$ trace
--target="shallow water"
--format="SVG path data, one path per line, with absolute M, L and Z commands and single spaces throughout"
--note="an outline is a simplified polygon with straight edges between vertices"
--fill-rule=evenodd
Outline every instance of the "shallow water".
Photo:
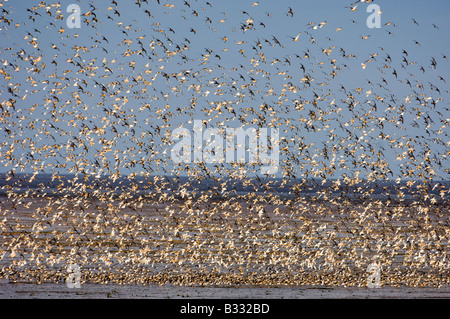
M 373 299 L 418 298 L 422 299 L 431 298 L 450 298 L 450 287 L 437 288 L 385 287 L 375 289 L 351 287 L 347 288 L 339 287 L 238 287 L 186 287 L 170 285 L 152 285 L 148 286 L 136 285 L 112 285 L 86 284 L 78 288 L 69 289 L 65 284 L 0 284 L 0 299 L 27 299 L 31 298 L 60 299 L 86 299 L 93 298 L 97 299 L 118 298 L 123 299 L 127 298 L 138 299 L 142 298 L 169 299 L 281 299 L 307 299 L 316 298 L 325 299 L 329 298 L 334 299 Z

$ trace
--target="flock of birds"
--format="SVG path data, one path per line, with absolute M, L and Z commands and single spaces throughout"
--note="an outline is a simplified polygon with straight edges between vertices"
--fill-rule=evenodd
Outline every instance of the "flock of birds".
M 398 53 L 370 42 L 376 36 L 395 43 L 398 25 L 387 21 L 376 35 L 361 21 L 351 19 L 334 27 L 331 20 L 298 22 L 299 13 L 294 5 L 264 13 L 262 2 L 241 3 L 227 13 L 216 8 L 219 4 L 202 0 L 125 2 L 112 0 L 80 2 L 81 28 L 68 28 L 66 8 L 59 2 L 42 1 L 30 8 L 0 0 L 0 32 L 6 40 L 0 50 L 0 166 L 5 168 L 0 205 L 0 277 L 11 281 L 62 282 L 67 276 L 67 264 L 80 265 L 83 282 L 115 283 L 240 284 L 275 285 L 285 284 L 366 285 L 367 265 L 376 262 L 381 266 L 382 282 L 387 285 L 449 285 L 449 226 L 448 185 L 450 146 L 446 74 L 448 59 L 445 53 L 431 52 L 428 60 L 423 62 L 422 43 L 414 39 Z M 259 163 L 173 163 L 170 156 L 173 130 L 190 125 L 199 118 L 205 128 L 245 127 L 280 129 L 280 167 L 276 176 L 258 176 Z M 32 183 L 42 173 L 50 173 L 52 181 L 61 181 L 51 195 L 44 183 L 30 189 L 14 185 Z M 412 19 L 405 28 L 430 28 L 429 32 L 442 32 L 438 26 Z M 358 1 L 343 9 L 349 16 L 372 1 Z M 324 187 L 306 199 L 302 194 L 308 191 L 305 180 Z M 275 179 L 290 189 L 287 197 L 272 191 Z M 239 194 L 235 184 L 242 183 L 252 189 Z M 197 181 L 211 181 L 211 187 L 197 188 Z M 392 182 L 395 190 L 388 194 L 385 182 Z M 387 199 L 375 197 L 384 186 Z M 365 48 L 348 45 L 350 37 Z M 179 187 L 167 189 L 175 181 Z

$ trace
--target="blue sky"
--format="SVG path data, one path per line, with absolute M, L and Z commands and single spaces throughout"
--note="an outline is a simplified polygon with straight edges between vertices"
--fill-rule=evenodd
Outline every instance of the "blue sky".
M 0 100 L 4 112 L 0 126 L 1 171 L 79 172 L 81 168 L 91 173 L 132 173 L 171 174 L 174 167 L 169 155 L 172 145 L 166 139 L 174 129 L 181 126 L 192 129 L 192 120 L 203 119 L 212 127 L 268 127 L 275 124 L 282 132 L 281 168 L 276 176 L 337 178 L 343 175 L 365 177 L 379 169 L 379 178 L 400 179 L 431 177 L 438 179 L 448 179 L 448 107 L 448 85 L 450 66 L 445 56 L 449 53 L 449 1 L 374 1 L 381 9 L 381 28 L 368 28 L 366 24 L 368 3 L 361 3 L 351 12 L 352 1 L 159 1 L 117 1 L 117 5 L 111 1 L 59 1 L 60 6 L 51 6 L 48 14 L 38 1 L 1 1 L 4 19 L 1 23 L 2 48 L 0 54 L 4 72 L 0 85 Z M 83 15 L 80 29 L 68 29 L 66 7 L 72 3 L 79 4 Z M 209 173 L 230 174 L 236 167 L 225 165 L 220 168 L 208 167 Z M 181 175 L 200 169 L 194 163 L 178 171 Z M 245 174 L 252 175 L 259 172 L 248 164 Z M 37 73 L 27 56 L 36 59 Z M 15 99 L 14 108 L 7 106 L 11 99 Z M 418 174 L 407 175 L 412 170 Z

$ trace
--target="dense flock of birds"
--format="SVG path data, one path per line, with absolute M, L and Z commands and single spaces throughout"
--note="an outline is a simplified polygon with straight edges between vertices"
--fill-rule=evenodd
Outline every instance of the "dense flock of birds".
M 80 28 L 68 28 L 66 4 L 41 1 L 31 6 L 0 0 L 0 30 L 3 41 L 0 51 L 0 166 L 3 171 L 0 204 L 0 278 L 11 281 L 62 282 L 67 276 L 67 265 L 80 265 L 83 282 L 276 285 L 285 284 L 366 285 L 367 266 L 375 261 L 380 265 L 383 285 L 440 286 L 449 284 L 449 222 L 448 189 L 449 159 L 448 56 L 423 47 L 420 39 L 397 39 L 397 28 L 424 28 L 430 33 L 446 33 L 437 25 L 412 17 L 406 26 L 385 20 L 375 34 L 356 14 L 372 1 L 350 3 L 341 10 L 348 21 L 336 26 L 330 20 L 304 21 L 295 5 L 265 11 L 263 2 L 239 2 L 222 11 L 223 4 L 201 0 L 172 1 L 160 0 L 80 2 Z M 280 166 L 276 176 L 259 176 L 260 163 L 173 163 L 170 156 L 174 141 L 171 133 L 178 127 L 192 128 L 193 120 L 202 120 L 204 128 L 245 127 L 280 129 Z M 33 182 L 43 172 L 57 182 L 57 194 L 48 192 L 45 183 L 33 188 L 16 187 Z M 289 196 L 282 196 L 273 189 L 274 182 L 288 189 Z M 388 48 L 400 40 L 406 47 L 396 52 Z M 236 191 L 237 182 L 251 189 L 243 193 Z M 201 180 L 210 182 L 206 188 L 196 187 Z M 386 47 L 379 41 L 371 42 L 374 37 L 382 37 Z M 318 191 L 308 193 L 311 182 Z

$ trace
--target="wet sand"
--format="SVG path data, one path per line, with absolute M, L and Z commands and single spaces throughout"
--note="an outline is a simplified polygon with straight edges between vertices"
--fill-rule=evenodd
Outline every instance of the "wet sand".
M 450 287 L 434 288 L 388 287 L 375 288 L 335 287 L 229 287 L 188 287 L 169 285 L 151 285 L 147 286 L 137 285 L 85 284 L 78 288 L 69 288 L 64 284 L 0 284 L 0 299 L 28 299 L 32 298 L 41 299 L 107 299 L 111 298 L 122 299 L 139 299 L 143 298 L 154 299 L 350 299 L 407 299 L 450 298 Z

